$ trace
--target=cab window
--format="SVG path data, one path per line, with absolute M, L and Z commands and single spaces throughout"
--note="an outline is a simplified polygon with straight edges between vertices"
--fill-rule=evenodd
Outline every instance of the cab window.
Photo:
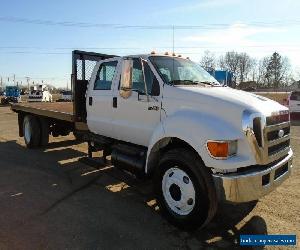
M 160 92 L 160 88 L 159 83 L 153 72 L 148 64 L 149 63 L 144 62 L 144 70 L 146 83 L 148 95 L 155 96 L 159 96 Z
M 142 63 L 140 59 L 133 59 L 132 83 L 132 89 L 139 90 L 140 92 L 145 94 L 158 96 L 159 94 L 159 84 L 155 76 L 150 67 L 147 63 L 143 61 L 144 71 L 145 76 L 144 78 L 142 67 Z M 145 82 L 146 80 L 147 92 L 146 94 L 145 86 Z
M 108 62 L 105 62 L 101 64 L 97 74 L 94 86 L 94 90 L 111 90 L 111 87 L 112 83 L 115 73 L 118 62 L 119 61 L 112 61 Z
M 139 59 L 133 59 L 132 77 L 132 89 L 134 90 L 138 90 L 142 93 L 145 93 L 145 88 L 143 72 L 142 67 L 141 60 Z
M 131 91 L 138 91 L 140 95 L 141 94 L 145 94 L 153 96 L 159 96 L 160 92 L 160 88 L 159 83 L 147 62 L 143 61 L 139 58 L 134 58 L 130 60 L 132 61 L 130 83 L 120 82 L 121 89 L 120 87 L 119 87 L 121 95 L 125 98 L 127 98 L 131 95 Z M 130 90 L 126 90 L 125 91 L 123 90 L 127 88 L 131 89 Z

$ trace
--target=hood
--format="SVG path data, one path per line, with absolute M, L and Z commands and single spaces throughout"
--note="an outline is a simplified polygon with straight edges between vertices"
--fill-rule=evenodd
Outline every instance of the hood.
M 187 86 L 177 86 L 175 87 L 189 92 L 195 93 L 202 95 L 204 99 L 211 98 L 220 100 L 236 105 L 244 107 L 246 109 L 258 111 L 266 116 L 270 116 L 274 112 L 284 110 L 288 110 L 288 108 L 268 98 L 251 93 L 240 90 L 233 89 L 229 87 L 209 87 Z

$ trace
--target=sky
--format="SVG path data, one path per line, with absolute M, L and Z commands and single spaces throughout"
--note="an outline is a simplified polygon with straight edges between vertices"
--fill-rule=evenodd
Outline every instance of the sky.
M 83 1 L 59 0 L 46 0 L 42 1 L 32 0 L 23 1 L 15 0 L 1 0 L 0 17 L 0 75 L 4 84 L 12 84 L 13 75 L 18 82 L 24 84 L 28 76 L 31 82 L 38 83 L 42 81 L 60 87 L 70 86 L 71 62 L 71 53 L 73 49 L 78 49 L 118 55 L 149 53 L 153 50 L 160 53 L 167 51 L 172 51 L 173 43 L 175 52 L 198 62 L 206 49 L 218 56 L 228 51 L 246 52 L 257 59 L 270 55 L 275 51 L 289 58 L 296 79 L 300 77 L 300 0 L 254 0 L 250 1 L 240 0 L 205 0 L 139 1 L 135 0 L 121 1 L 110 1 L 88 0 Z

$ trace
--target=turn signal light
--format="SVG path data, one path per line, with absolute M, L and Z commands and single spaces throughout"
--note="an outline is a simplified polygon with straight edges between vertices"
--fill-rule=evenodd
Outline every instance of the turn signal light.
M 234 141 L 208 141 L 207 144 L 207 148 L 211 155 L 213 157 L 221 159 L 227 158 L 237 153 L 237 142 L 236 140 Z

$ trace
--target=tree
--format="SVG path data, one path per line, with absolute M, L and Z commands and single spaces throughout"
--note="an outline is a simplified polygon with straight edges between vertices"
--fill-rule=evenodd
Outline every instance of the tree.
M 250 63 L 251 67 L 250 65 L 249 78 L 252 82 L 257 82 L 258 80 L 258 63 L 257 59 L 253 58 L 251 58 Z
M 215 54 L 207 50 L 206 50 L 200 61 L 200 65 L 207 71 L 210 71 L 215 70 L 216 66 L 216 59 Z
M 246 53 L 240 53 L 237 55 L 238 61 L 238 65 L 239 81 L 240 83 L 245 81 L 246 80 L 249 73 L 251 69 L 252 65 L 252 60 L 248 54 Z
M 237 52 L 231 51 L 233 52 L 227 52 L 226 51 L 225 56 L 221 56 L 219 62 L 220 67 L 224 70 L 228 70 L 232 72 L 237 73 L 238 69 L 239 60 L 239 56 Z
M 274 88 L 278 88 L 282 86 L 285 86 L 289 80 L 290 74 L 290 65 L 288 60 L 285 56 L 284 58 L 278 53 L 276 52 L 275 51 L 269 59 L 269 62 L 267 66 L 266 79 L 267 77 L 268 87 L 272 86 Z
M 295 71 L 296 71 L 295 74 L 296 79 L 299 80 L 300 80 L 300 67 L 297 67 Z
M 267 79 L 267 69 L 269 62 L 270 58 L 269 57 L 265 57 L 261 59 L 260 60 L 258 64 L 258 76 L 257 81 L 259 86 L 263 87 L 268 86 L 266 87 L 270 87 L 270 84 Z
M 233 73 L 234 77 L 233 77 L 234 79 L 232 80 L 236 81 L 236 78 L 238 74 L 239 59 L 239 55 L 237 52 L 231 51 L 232 52 L 227 52 L 226 51 L 225 56 L 220 56 L 219 61 L 219 65 L 222 70 L 227 70 Z
M 255 60 L 250 57 L 247 53 L 240 53 L 232 51 L 233 52 L 226 52 L 224 56 L 220 56 L 219 61 L 219 65 L 222 70 L 227 70 L 233 73 L 236 81 L 237 79 L 239 82 L 243 82 L 247 80 L 248 80 L 248 76 L 251 71 L 253 77 L 254 73 L 254 69 L 252 68 L 255 68 L 256 64 Z

